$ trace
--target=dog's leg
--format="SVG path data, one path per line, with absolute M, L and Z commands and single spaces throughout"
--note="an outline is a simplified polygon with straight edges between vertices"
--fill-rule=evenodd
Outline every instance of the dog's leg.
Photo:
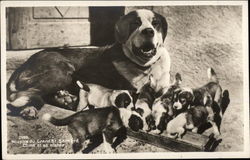
M 79 102 L 77 107 L 77 111 L 79 111 L 83 110 L 87 108 L 88 104 L 87 94 L 88 94 L 85 90 L 81 89 L 80 88 L 79 95 Z
M 116 134 L 117 136 L 117 137 L 112 145 L 111 144 L 112 148 L 114 148 L 115 149 L 118 145 L 122 143 L 127 137 L 127 131 L 125 127 L 123 127 L 119 129 Z
M 19 108 L 21 109 L 20 114 L 24 119 L 35 119 L 39 117 L 37 117 L 38 111 L 39 110 L 40 110 L 44 104 L 44 102 L 41 96 L 37 94 L 35 90 L 30 88 L 31 89 L 25 90 L 27 91 L 22 91 L 15 93 L 15 100 L 11 102 L 10 103 L 10 104 L 14 110 L 14 108 Z
M 213 128 L 213 132 L 215 136 L 214 136 L 216 139 L 217 140 L 221 139 L 221 134 L 217 125 L 215 122 L 210 122 Z
M 97 134 L 99 135 L 96 135 L 90 138 L 90 142 L 87 146 L 82 152 L 83 153 L 89 153 L 97 147 L 102 143 L 103 143 L 103 135 L 101 134 Z
M 80 135 L 77 129 L 73 128 L 75 127 L 68 126 L 68 130 L 71 134 L 74 141 L 73 145 L 72 143 L 72 148 L 74 153 L 82 153 L 80 152 L 83 147 L 82 144 L 85 140 L 83 137 L 83 136 Z
M 109 131 L 110 130 L 105 130 L 103 133 L 103 141 L 105 152 L 106 153 L 110 153 L 108 154 L 113 153 L 115 153 L 115 151 L 112 147 L 111 144 L 112 146 L 114 136 L 112 131 L 111 130 Z

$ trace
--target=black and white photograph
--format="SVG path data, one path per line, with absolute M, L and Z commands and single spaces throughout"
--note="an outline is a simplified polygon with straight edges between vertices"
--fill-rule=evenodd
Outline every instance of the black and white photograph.
M 246 158 L 250 156 L 249 147 L 249 105 L 248 2 L 244 1 L 72 1 L 1 1 L 1 91 L 2 153 L 4 159 L 39 159 L 126 158 L 130 159 L 145 158 Z

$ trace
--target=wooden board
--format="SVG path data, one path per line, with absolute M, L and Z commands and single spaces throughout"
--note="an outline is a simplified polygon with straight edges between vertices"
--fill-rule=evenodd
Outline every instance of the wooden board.
M 209 136 L 209 137 L 191 132 L 186 132 L 186 134 L 181 138 L 183 139 L 176 139 L 170 138 L 163 134 L 162 135 L 158 135 L 150 133 L 147 133 L 143 131 L 135 132 L 130 129 L 128 129 L 128 136 L 134 139 L 160 147 L 171 151 L 178 152 L 192 152 L 209 151 L 213 151 L 217 147 L 220 142 L 217 142 L 213 136 L 214 135 Z

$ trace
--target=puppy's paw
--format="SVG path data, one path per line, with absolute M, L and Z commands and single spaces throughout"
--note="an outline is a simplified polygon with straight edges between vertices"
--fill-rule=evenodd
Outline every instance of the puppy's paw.
M 73 108 L 76 104 L 77 98 L 76 96 L 71 94 L 67 91 L 63 90 L 59 90 L 61 91 L 58 91 L 54 98 L 56 102 L 57 103 L 61 106 L 65 108 L 70 109 L 72 110 Z
M 150 133 L 155 134 L 161 134 L 163 132 L 158 129 L 157 129 L 155 130 L 150 131 Z
M 221 134 L 215 134 L 214 137 L 217 141 L 221 141 L 222 139 L 222 138 Z
M 20 112 L 20 114 L 24 119 L 30 120 L 33 119 L 37 119 L 38 117 L 38 112 L 36 108 L 32 106 L 29 106 L 25 108 Z

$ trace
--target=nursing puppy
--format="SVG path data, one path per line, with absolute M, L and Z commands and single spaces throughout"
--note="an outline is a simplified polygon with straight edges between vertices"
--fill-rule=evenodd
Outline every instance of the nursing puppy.
M 120 110 L 115 107 L 106 107 L 104 108 L 97 108 L 97 109 L 81 111 L 62 119 L 58 119 L 54 117 L 47 113 L 43 115 L 43 119 L 57 126 L 63 126 L 67 125 L 68 129 L 72 136 L 74 140 L 79 140 L 74 142 L 72 146 L 74 153 L 79 152 L 82 148 L 82 144 L 85 140 L 90 139 L 98 135 L 103 135 L 103 140 L 105 149 L 107 153 L 114 153 L 114 145 L 118 141 L 122 142 L 126 137 L 126 132 L 120 132 L 120 130 L 131 126 L 131 129 L 137 131 L 142 128 L 142 122 L 138 114 L 132 112 L 128 110 L 123 108 Z M 112 141 L 117 137 L 115 142 Z
M 162 95 L 158 98 L 156 98 L 153 104 L 152 109 L 151 115 L 155 121 L 156 128 L 157 129 L 153 131 L 154 133 L 159 134 L 163 132 L 166 128 L 168 122 L 174 117 L 173 102 L 174 91 L 179 88 L 182 82 L 182 79 L 180 74 L 178 73 L 176 73 L 174 82 L 168 87 L 165 90 Z
M 77 109 L 77 111 L 80 111 L 84 109 L 88 106 L 93 106 L 97 108 L 99 108 L 107 106 L 115 106 L 119 108 L 122 107 L 131 109 L 133 106 L 133 100 L 130 94 L 127 90 L 117 90 L 109 89 L 99 85 L 95 84 L 86 84 L 82 83 L 79 81 L 77 81 L 77 85 L 80 87 L 79 98 L 79 103 Z

